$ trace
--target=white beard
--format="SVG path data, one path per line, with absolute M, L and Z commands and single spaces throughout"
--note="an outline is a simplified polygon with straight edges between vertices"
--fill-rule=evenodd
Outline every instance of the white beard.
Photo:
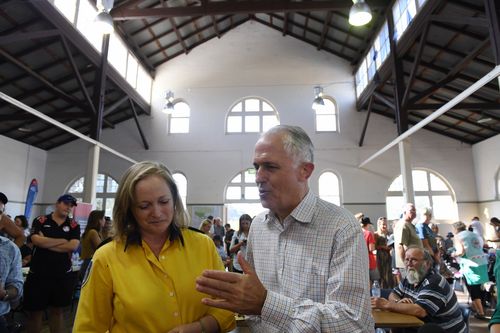
M 407 275 L 406 277 L 409 283 L 413 285 L 421 282 L 423 278 L 423 274 L 421 274 L 417 269 L 413 269 L 413 268 L 408 270 Z

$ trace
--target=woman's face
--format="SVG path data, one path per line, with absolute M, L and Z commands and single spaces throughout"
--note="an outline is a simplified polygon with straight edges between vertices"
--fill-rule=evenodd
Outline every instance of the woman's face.
M 101 230 L 104 226 L 106 221 L 104 216 L 103 219 L 102 217 L 99 221 L 99 223 Z
M 381 224 L 379 224 L 382 231 L 387 231 L 387 220 L 385 219 L 380 219 L 379 222 Z
M 207 234 L 209 233 L 211 226 L 211 225 L 207 223 L 208 224 L 203 224 L 202 227 L 202 231 Z
M 22 228 L 22 222 L 19 218 L 15 218 L 15 222 L 16 226 L 17 226 L 21 228 Z
M 243 232 L 249 231 L 250 226 L 251 222 L 250 220 L 242 220 L 241 224 L 241 228 Z
M 142 236 L 151 237 L 166 235 L 169 227 L 173 220 L 174 212 L 174 199 L 169 187 L 166 182 L 161 176 L 153 175 L 138 181 L 134 190 L 135 200 L 131 210 L 138 224 Z

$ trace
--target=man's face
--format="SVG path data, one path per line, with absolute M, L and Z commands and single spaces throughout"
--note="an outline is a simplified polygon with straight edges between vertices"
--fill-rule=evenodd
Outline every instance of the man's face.
M 414 220 L 416 216 L 416 210 L 414 205 L 412 204 L 408 204 L 410 205 L 407 205 L 404 213 L 404 217 L 405 221 L 410 222 Z
M 5 204 L 2 202 L 0 202 L 0 214 L 2 214 L 5 210 Z
M 284 150 L 281 134 L 270 134 L 263 137 L 256 143 L 253 163 L 256 170 L 256 180 L 259 190 L 259 194 L 262 206 L 269 209 L 273 212 L 282 220 L 289 215 L 293 209 L 297 206 L 308 191 L 307 180 L 315 167 L 312 163 L 302 162 L 298 162 Z
M 405 265 L 407 270 L 407 274 L 406 278 L 410 284 L 417 284 L 421 282 L 424 278 L 429 268 L 427 264 L 424 260 L 424 254 L 422 250 L 416 249 L 409 249 L 405 254 Z
M 69 203 L 61 201 L 56 203 L 55 210 L 58 215 L 61 216 L 67 217 L 71 212 L 74 206 L 70 201 Z
M 215 220 L 214 218 L 214 224 L 218 226 L 221 226 L 222 225 L 222 221 L 220 219 L 216 218 Z

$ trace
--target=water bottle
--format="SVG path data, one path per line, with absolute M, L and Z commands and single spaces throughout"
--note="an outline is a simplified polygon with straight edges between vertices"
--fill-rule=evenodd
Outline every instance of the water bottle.
M 372 297 L 376 297 L 380 298 L 381 296 L 381 292 L 380 285 L 378 280 L 374 280 L 371 290 Z

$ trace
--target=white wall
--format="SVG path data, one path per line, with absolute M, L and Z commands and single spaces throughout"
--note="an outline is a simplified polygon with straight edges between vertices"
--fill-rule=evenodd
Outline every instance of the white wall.
M 45 181 L 45 168 L 47 156 L 46 152 L 42 150 L 11 139 L 0 135 L 0 192 L 4 192 L 10 201 L 6 206 L 6 213 L 12 216 L 20 215 L 24 214 L 27 191 L 33 177 L 38 180 L 39 192 L 37 198 L 36 203 L 40 203 L 43 196 L 43 191 L 46 186 Z M 35 203 L 31 217 L 35 216 L 40 212 Z
M 104 130 L 102 142 L 137 160 L 150 159 L 163 161 L 172 170 L 182 171 L 188 179 L 188 204 L 222 204 L 226 184 L 240 171 L 251 166 L 253 145 L 258 138 L 258 134 L 225 135 L 225 115 L 234 102 L 246 96 L 259 96 L 268 100 L 278 111 L 282 124 L 300 125 L 309 133 L 316 147 L 316 170 L 311 180 L 311 188 L 317 192 L 317 180 L 322 170 L 334 170 L 341 178 L 344 204 L 353 212 L 362 211 L 372 218 L 385 214 L 385 194 L 392 180 L 400 174 L 397 150 L 392 149 L 362 169 L 356 168 L 359 164 L 396 136 L 396 127 L 392 120 L 372 114 L 363 147 L 357 147 L 366 113 L 355 111 L 355 93 L 351 69 L 348 63 L 332 55 L 254 22 L 249 22 L 227 33 L 220 39 L 214 39 L 194 49 L 187 55 L 177 57 L 158 69 L 153 88 L 151 117 L 140 117 L 141 125 L 151 147 L 145 151 L 133 120 L 118 125 L 115 130 Z M 478 214 L 474 167 L 471 147 L 437 134 L 422 130 L 412 137 L 413 166 L 431 169 L 446 177 L 454 190 L 459 204 L 459 214 L 465 218 Z M 50 202 L 66 189 L 70 182 L 83 175 L 86 167 L 88 144 L 77 141 L 50 151 L 48 156 L 45 192 L 45 200 Z M 338 102 L 340 118 L 340 133 L 315 133 L 312 105 L 314 85 L 322 84 L 326 94 L 331 96 Z M 167 135 L 167 116 L 161 112 L 165 90 L 172 90 L 177 98 L 182 98 L 192 107 L 190 134 Z M 130 163 L 103 152 L 100 170 L 118 179 Z
M 475 172 L 475 180 L 477 189 L 479 205 L 478 206 L 478 216 L 483 224 L 487 224 L 490 218 L 495 216 L 500 218 L 500 197 L 497 180 L 500 179 L 499 173 L 500 169 L 500 134 L 496 136 L 477 144 L 473 146 L 473 152 Z M 486 230 L 491 239 L 494 234 L 492 228 L 488 226 Z

